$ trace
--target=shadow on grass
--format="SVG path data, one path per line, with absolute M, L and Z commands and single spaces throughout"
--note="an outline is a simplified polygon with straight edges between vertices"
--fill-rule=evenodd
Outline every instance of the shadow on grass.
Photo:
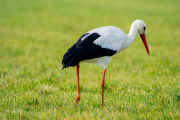
M 179 103 L 180 99 L 180 95 L 177 96 L 177 100 Z

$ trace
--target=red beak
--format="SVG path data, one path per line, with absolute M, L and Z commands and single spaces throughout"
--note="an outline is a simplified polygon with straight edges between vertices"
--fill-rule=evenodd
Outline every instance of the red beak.
M 145 47 L 148 54 L 150 57 L 149 50 L 146 39 L 145 33 L 141 34 L 143 35 L 140 35 Z

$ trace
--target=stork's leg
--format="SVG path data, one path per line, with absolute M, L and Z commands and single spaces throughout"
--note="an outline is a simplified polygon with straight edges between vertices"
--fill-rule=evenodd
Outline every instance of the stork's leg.
M 77 77 L 77 82 L 78 94 L 74 104 L 75 106 L 75 108 L 80 100 L 80 93 L 79 80 L 79 65 L 80 64 L 76 65 Z
M 103 103 L 104 91 L 105 79 L 106 67 L 104 70 L 102 81 L 102 109 L 103 107 Z

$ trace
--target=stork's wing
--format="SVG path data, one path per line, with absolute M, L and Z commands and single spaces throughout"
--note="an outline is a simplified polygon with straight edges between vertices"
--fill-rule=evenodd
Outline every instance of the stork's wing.
M 101 46 L 94 43 L 95 40 L 101 37 L 102 36 L 97 33 L 85 33 L 78 39 L 77 43 L 75 43 L 72 47 L 68 49 L 68 51 L 64 54 L 62 62 L 63 68 L 61 69 L 63 69 L 70 66 L 74 66 L 78 64 L 81 61 L 89 59 L 97 58 L 105 56 L 110 56 L 114 55 L 117 51 L 112 50 L 107 48 L 102 48 Z

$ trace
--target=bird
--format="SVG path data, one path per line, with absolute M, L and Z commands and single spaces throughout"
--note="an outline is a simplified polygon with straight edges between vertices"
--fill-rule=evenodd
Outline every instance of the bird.
M 104 67 L 104 69 L 103 76 L 101 81 L 102 91 L 102 107 L 103 109 L 104 99 L 104 94 L 105 76 L 108 65 L 113 57 L 115 55 L 122 51 L 131 45 L 133 42 L 138 33 L 139 33 L 140 36 L 144 44 L 146 50 L 149 56 L 150 56 L 147 42 L 145 33 L 146 29 L 146 25 L 142 20 L 136 19 L 131 25 L 129 33 L 126 36 L 126 33 L 119 28 L 112 26 L 107 26 L 96 28 L 87 32 L 82 35 L 72 47 L 70 47 L 64 55 L 62 61 L 62 66 L 63 64 L 62 70 L 65 68 L 76 66 L 77 78 L 77 97 L 75 101 L 74 106 L 76 107 L 80 100 L 80 92 L 79 77 L 79 73 L 80 63 L 86 62 L 87 63 L 93 63 Z

